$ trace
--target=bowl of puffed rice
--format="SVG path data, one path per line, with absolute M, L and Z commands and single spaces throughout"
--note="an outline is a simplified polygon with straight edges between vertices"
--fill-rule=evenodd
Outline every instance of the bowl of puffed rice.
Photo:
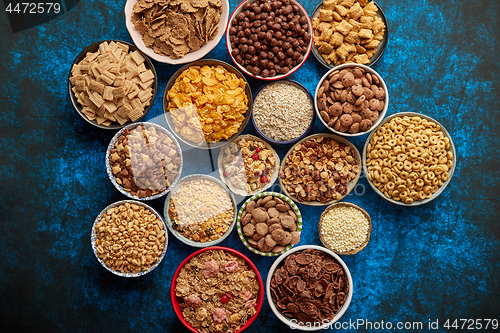
M 251 325 L 261 310 L 264 297 L 264 287 L 262 279 L 256 266 L 243 254 L 231 248 L 216 246 L 199 250 L 187 257 L 178 267 L 173 277 L 171 285 L 171 299 L 174 310 L 180 321 L 192 332 L 231 332 L 238 333 L 243 331 Z
M 365 143 L 362 154 L 363 168 L 369 184 L 377 194 L 392 203 L 405 206 L 413 206 L 425 204 L 433 200 L 442 193 L 451 180 L 456 167 L 456 151 L 450 134 L 439 122 L 428 116 L 413 112 L 401 112 L 388 117 L 376 128 L 369 135 Z
M 237 212 L 236 203 L 234 197 L 227 187 L 219 180 L 211 176 L 200 174 L 192 174 L 181 179 L 172 189 L 167 195 L 164 206 L 164 216 L 167 227 L 174 236 L 184 244 L 195 247 L 208 247 L 218 244 L 228 237 L 236 224 Z

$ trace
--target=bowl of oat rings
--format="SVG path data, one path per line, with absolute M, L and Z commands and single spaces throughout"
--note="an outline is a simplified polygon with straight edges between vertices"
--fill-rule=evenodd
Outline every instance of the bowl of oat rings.
M 340 319 L 347 309 L 351 301 L 353 292 L 353 282 L 349 269 L 341 258 L 333 252 L 323 247 L 314 245 L 304 245 L 292 249 L 276 259 L 269 271 L 266 283 L 266 293 L 269 304 L 276 317 L 290 328 L 309 331 L 331 328 L 331 325 Z
M 153 200 L 164 196 L 179 180 L 182 172 L 183 162 L 181 149 L 176 139 L 171 133 L 161 126 L 150 122 L 139 122 L 127 126 L 122 129 L 113 137 L 108 146 L 105 159 L 106 171 L 111 182 L 120 192 L 130 198 L 138 200 Z
M 215 245 L 223 241 L 231 232 L 236 224 L 237 212 L 236 202 L 232 194 L 224 184 L 219 180 L 211 176 L 199 174 L 194 174 L 182 178 L 168 194 L 165 201 L 164 210 L 164 216 L 167 226 L 170 231 L 177 239 L 186 244 L 195 247 L 207 247 Z
M 149 206 L 141 202 L 132 200 L 122 200 L 114 203 L 104 208 L 94 221 L 91 233 L 91 244 L 94 254 L 101 265 L 107 270 L 114 274 L 124 277 L 138 277 L 149 273 L 158 266 L 164 257 L 167 250 L 168 240 L 168 233 L 163 219 L 159 213 Z
M 279 181 L 283 192 L 291 199 L 304 205 L 319 206 L 328 205 L 341 200 L 355 188 L 361 173 L 361 155 L 355 146 L 346 139 L 333 134 L 320 133 L 311 135 L 298 142 L 290 149 L 281 162 Z
M 181 322 L 192 332 L 241 332 L 248 328 L 256 318 L 262 307 L 264 296 L 264 288 L 262 280 L 257 268 L 246 256 L 231 248 L 215 246 L 199 250 L 189 256 L 180 264 L 173 277 L 171 287 L 171 298 L 174 311 Z
M 456 151 L 451 137 L 447 130 L 438 122 L 429 116 L 412 112 L 402 112 L 387 117 L 368 137 L 363 149 L 363 167 L 369 183 L 376 193 L 385 199 L 395 204 L 406 206 L 414 206 L 428 203 L 441 194 L 450 182 L 456 168 Z
M 244 245 L 251 251 L 262 256 L 275 256 L 280 255 L 291 249 L 295 245 L 300 242 L 300 236 L 302 228 L 302 217 L 299 208 L 291 199 L 284 195 L 274 192 L 264 192 L 250 197 L 242 206 L 238 214 L 237 223 L 237 228 L 238 234 Z

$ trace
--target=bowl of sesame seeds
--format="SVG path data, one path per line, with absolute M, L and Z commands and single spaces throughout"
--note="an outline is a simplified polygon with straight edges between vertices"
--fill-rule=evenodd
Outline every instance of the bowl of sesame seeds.
M 327 207 L 320 217 L 318 225 L 320 239 L 323 245 L 330 250 L 338 254 L 345 255 L 352 255 L 358 253 L 366 247 L 370 239 L 372 225 L 370 216 L 367 212 L 355 204 L 344 202 L 338 202 Z
M 295 143 L 307 136 L 314 124 L 315 117 L 313 97 L 306 87 L 298 82 L 291 80 L 282 80 L 263 85 L 255 94 L 251 120 L 258 134 L 268 142 L 281 145 Z

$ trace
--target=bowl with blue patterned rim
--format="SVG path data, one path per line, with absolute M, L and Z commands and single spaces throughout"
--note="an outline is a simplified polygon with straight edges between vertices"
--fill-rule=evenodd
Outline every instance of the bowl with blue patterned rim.
M 296 244 L 300 241 L 300 234 L 302 230 L 302 217 L 298 206 L 288 197 L 282 194 L 275 192 L 263 192 L 254 195 L 244 202 L 238 213 L 236 224 L 238 235 L 245 246 L 252 252 L 259 255 L 268 257 L 273 256 L 278 256 L 288 251 Z M 295 244 L 289 243 L 285 245 L 281 245 L 277 242 L 272 250 L 266 252 L 258 249 L 256 243 L 255 239 L 246 236 L 244 230 L 244 224 L 254 223 L 249 221 L 244 221 L 247 214 L 252 214 L 247 210 L 247 206 L 253 202 L 258 206 L 261 199 L 261 205 L 265 205 L 270 201 L 277 198 L 282 201 L 286 208 L 287 204 L 290 209 L 282 215 L 292 217 L 296 224 L 290 228 L 286 228 L 286 222 L 284 222 L 280 215 L 280 221 L 281 229 L 285 228 L 288 233 L 297 232 L 295 235 L 299 237 L 298 241 Z M 262 239 L 271 234 L 269 231 Z M 279 202 L 275 205 L 278 206 Z M 255 247 L 251 244 L 254 243 Z M 275 207 L 273 206 L 268 209 Z M 269 226 L 272 226 L 274 223 Z
M 176 138 L 162 126 L 149 122 L 137 122 L 123 128 L 113 137 L 108 146 L 105 159 L 106 172 L 110 180 L 119 192 L 132 199 L 144 201 L 157 199 L 167 194 L 178 182 L 182 173 L 183 163 L 182 150 Z M 139 132 L 137 128 L 142 128 L 142 133 L 131 141 L 129 140 L 133 132 Z M 124 168 L 128 175 L 119 177 Z M 132 186 L 123 183 L 125 178 Z M 127 158 L 123 161 L 123 153 Z M 126 160 L 131 161 L 128 166 Z M 123 149 L 122 154 L 119 149 Z
M 166 225 L 161 215 L 154 209 L 142 202 L 131 200 L 123 200 L 111 204 L 102 210 L 95 220 L 91 232 L 91 246 L 94 254 L 101 265 L 107 270 L 112 273 L 122 277 L 137 277 L 145 275 L 155 269 L 162 261 L 166 253 L 168 245 L 168 234 Z M 141 248 L 138 242 L 133 242 L 133 237 L 128 241 L 123 238 L 120 239 L 113 245 L 109 239 L 99 237 L 101 233 L 105 234 L 109 232 L 119 237 L 125 237 L 125 231 L 135 231 L 139 239 L 142 235 L 150 241 Z M 124 230 L 119 230 L 122 228 L 112 228 L 112 225 L 108 224 L 107 217 L 113 218 L 113 214 L 116 219 L 123 217 L 123 221 L 129 220 L 127 225 L 123 226 Z M 111 268 L 107 265 L 101 256 L 107 255 L 112 257 L 116 257 L 115 264 Z M 130 263 L 128 267 L 137 266 L 142 266 L 142 270 L 125 269 L 123 266 L 127 267 L 125 261 Z M 138 225 L 132 220 L 135 212 L 140 218 L 136 217 Z M 133 252 L 138 251 L 137 258 L 134 257 Z M 143 217 L 147 219 L 142 222 L 138 219 Z M 123 239 L 124 244 L 118 244 Z M 158 260 L 154 260 L 156 255 Z

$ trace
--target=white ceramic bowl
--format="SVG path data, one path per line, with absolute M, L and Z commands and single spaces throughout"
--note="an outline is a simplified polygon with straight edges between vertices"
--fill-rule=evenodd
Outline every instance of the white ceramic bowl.
M 182 64 L 196 61 L 204 56 L 214 48 L 215 48 L 221 39 L 225 32 L 229 13 L 229 4 L 228 0 L 221 0 L 222 4 L 222 12 L 220 18 L 218 29 L 218 33 L 215 38 L 206 43 L 197 51 L 189 53 L 178 59 L 172 59 L 169 57 L 155 53 L 153 49 L 145 46 L 141 34 L 136 30 L 134 25 L 131 20 L 134 4 L 138 2 L 138 0 L 127 0 L 125 7 L 125 20 L 127 29 L 134 43 L 140 50 L 151 58 L 159 62 L 171 64 Z
M 174 236 L 179 240 L 185 244 L 195 247 L 203 248 L 213 246 L 218 244 L 228 237 L 234 228 L 236 221 L 238 213 L 236 202 L 233 195 L 228 189 L 225 184 L 216 178 L 208 175 L 198 174 L 192 174 L 181 179 L 177 184 L 168 194 L 165 201 L 163 213 L 167 227 Z M 225 234 L 219 238 L 215 240 L 202 243 L 197 241 L 194 241 L 185 237 L 178 231 L 174 229 L 172 221 L 168 213 L 170 206 L 170 200 L 172 193 L 179 189 L 185 181 L 195 179 L 207 179 L 219 185 L 222 189 L 226 191 L 232 202 L 233 206 L 234 215 L 233 220 L 231 224 L 228 228 Z
M 167 130 L 161 126 L 153 123 L 147 122 L 139 122 L 128 125 L 117 132 L 110 142 L 107 149 L 105 159 L 106 172 L 110 180 L 115 187 L 119 192 L 132 199 L 144 201 L 149 200 L 153 200 L 161 197 L 167 194 L 175 185 L 179 180 L 181 176 L 182 172 L 183 164 L 183 160 L 182 151 L 180 146 L 175 137 Z M 116 178 L 112 172 L 112 167 L 110 161 L 110 151 L 114 148 L 117 141 L 124 131 L 133 127 L 140 126 L 138 125 L 149 126 L 153 126 L 157 130 L 162 132 L 171 138 L 176 147 L 180 157 L 180 164 L 178 174 L 174 180 L 167 189 L 155 195 L 149 196 L 144 197 L 146 198 L 141 198 L 127 191 L 125 191 L 124 187 L 117 183 Z
M 401 112 L 389 116 L 374 129 L 367 138 L 362 153 L 362 162 L 365 175 L 369 184 L 377 194 L 391 203 L 403 206 L 416 206 L 428 203 L 438 197 L 444 190 L 450 182 L 453 176 L 457 162 L 457 157 L 455 147 L 451 136 L 444 126 L 434 119 L 426 115 L 414 112 Z M 441 130 L 449 140 L 450 147 L 447 151 L 452 152 L 453 156 L 452 167 L 448 170 L 449 175 L 448 178 L 431 197 L 423 200 L 414 201 L 413 203 L 409 204 L 389 198 L 375 186 L 369 177 L 368 168 L 366 164 L 367 158 L 367 153 L 368 145 L 377 129 L 395 117 L 403 117 L 405 116 L 413 117 L 416 116 L 431 121 L 439 125 Z
M 237 14 L 243 11 L 243 6 L 247 3 L 252 4 L 259 0 L 246 0 L 241 2 L 231 15 L 230 19 L 227 25 L 226 38 L 226 45 L 230 56 L 233 61 L 238 68 L 243 72 L 249 76 L 257 79 L 269 81 L 277 80 L 285 78 L 292 74 L 296 71 L 304 64 L 308 57 L 311 51 L 313 43 L 313 35 L 312 22 L 307 12 L 297 0 L 291 0 L 292 4 L 298 5 L 300 15 L 307 17 L 308 21 L 308 28 L 307 32 L 310 34 L 311 38 L 308 44 L 306 53 L 304 55 L 303 60 L 294 67 L 286 74 L 278 74 L 273 77 L 267 77 L 265 78 L 260 75 L 255 76 L 251 72 L 247 71 L 245 67 L 237 62 L 236 61 L 232 54 L 232 50 L 233 50 L 231 46 L 229 30 L 232 26 L 233 17 L 234 19 Z
M 299 246 L 288 251 L 276 259 L 269 271 L 266 282 L 266 292 L 268 301 L 271 308 L 276 317 L 288 327 L 304 331 L 314 331 L 328 328 L 334 323 L 340 319 L 347 309 L 351 301 L 353 293 L 353 283 L 350 271 L 342 259 L 335 253 L 323 247 L 314 245 L 302 245 L 304 246 Z M 311 327 L 300 325 L 296 322 L 294 322 L 279 312 L 271 296 L 271 292 L 270 288 L 271 284 L 271 280 L 277 268 L 290 255 L 298 251 L 306 250 L 307 249 L 313 249 L 322 251 L 334 258 L 343 268 L 347 277 L 349 285 L 349 290 L 345 302 L 334 316 L 333 321 L 319 325 L 313 326 L 311 322 Z
M 364 135 L 371 132 L 375 128 L 381 123 L 385 116 L 387 112 L 389 101 L 389 93 L 386 85 L 383 79 L 375 70 L 370 67 L 364 65 L 358 64 L 349 63 L 337 66 L 329 70 L 320 80 L 318 84 L 315 92 L 314 101 L 314 106 L 317 116 L 326 128 L 332 132 L 338 135 L 350 137 L 354 137 Z M 360 132 L 353 134 L 346 132 L 335 131 L 332 127 L 329 127 L 322 117 L 318 105 L 318 92 L 324 80 L 333 72 L 337 70 L 341 70 L 345 68 L 349 68 L 352 67 L 358 67 L 362 68 L 367 72 L 378 77 L 381 86 L 385 91 L 384 108 L 379 114 L 377 120 L 368 131 Z
M 160 264 L 164 257 L 166 253 L 168 245 L 168 234 L 165 222 L 160 214 L 155 210 L 149 206 L 141 202 L 132 200 L 123 200 L 111 204 L 102 210 L 95 220 L 92 227 L 91 234 L 91 246 L 94 254 L 99 262 L 104 268 L 110 272 L 119 276 L 126 277 L 138 277 L 146 274 L 150 272 L 156 268 Z M 106 213 L 109 209 L 126 203 L 135 204 L 144 207 L 154 213 L 158 219 L 162 222 L 165 233 L 165 242 L 163 250 L 157 262 L 148 269 L 144 271 L 137 273 L 124 273 L 110 269 L 99 257 L 98 258 L 96 241 L 97 237 L 95 230 L 95 226 L 101 219 Z

